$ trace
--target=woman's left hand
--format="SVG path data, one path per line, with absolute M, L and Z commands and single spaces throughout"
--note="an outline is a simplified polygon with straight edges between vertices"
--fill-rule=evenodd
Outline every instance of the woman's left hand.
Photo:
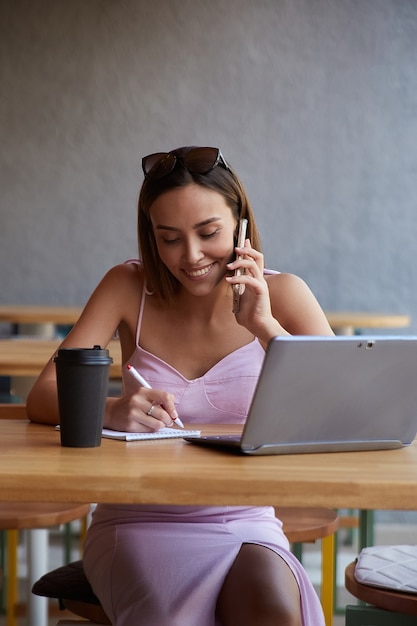
M 240 276 L 227 276 L 225 280 L 231 284 L 240 284 L 244 286 L 245 291 L 240 297 L 240 308 L 236 316 L 238 323 L 245 327 L 259 339 L 262 343 L 267 344 L 272 337 L 279 335 L 288 335 L 287 331 L 282 327 L 272 314 L 268 285 L 264 275 L 264 255 L 253 248 L 247 238 L 244 247 L 235 249 L 239 258 L 227 265 L 229 270 L 233 272 L 237 269 L 244 270 Z

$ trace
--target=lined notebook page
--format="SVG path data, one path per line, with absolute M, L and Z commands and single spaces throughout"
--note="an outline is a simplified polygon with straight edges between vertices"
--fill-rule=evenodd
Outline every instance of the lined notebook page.
M 104 428 L 102 432 L 102 437 L 126 441 L 132 441 L 149 440 L 169 438 L 196 437 L 200 436 L 201 431 L 197 430 L 191 430 L 167 428 L 163 428 L 158 431 L 149 433 L 127 432 L 111 430 L 111 429 Z

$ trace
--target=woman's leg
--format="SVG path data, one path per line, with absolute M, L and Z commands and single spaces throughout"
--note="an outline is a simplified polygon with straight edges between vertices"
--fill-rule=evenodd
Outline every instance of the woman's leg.
M 281 557 L 268 548 L 254 544 L 243 544 L 239 553 L 226 578 L 218 598 L 216 613 L 218 618 L 223 626 L 278 626 L 302 626 L 302 620 L 299 589 L 296 581 L 289 567 Z

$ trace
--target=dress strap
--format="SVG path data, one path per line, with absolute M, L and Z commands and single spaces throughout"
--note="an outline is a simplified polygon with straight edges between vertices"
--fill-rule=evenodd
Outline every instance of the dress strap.
M 153 295 L 147 288 L 145 282 L 143 282 L 142 293 L 137 325 L 136 334 L 136 346 L 139 346 L 140 333 L 143 315 L 146 295 Z M 138 267 L 142 267 L 142 263 L 140 259 L 130 258 L 123 263 L 128 264 L 128 263 L 136 265 Z
M 136 335 L 136 346 L 139 346 L 139 342 L 141 326 L 142 322 L 143 315 L 146 296 L 148 292 L 147 291 L 145 283 L 143 283 L 141 300 L 138 318 L 137 328 Z

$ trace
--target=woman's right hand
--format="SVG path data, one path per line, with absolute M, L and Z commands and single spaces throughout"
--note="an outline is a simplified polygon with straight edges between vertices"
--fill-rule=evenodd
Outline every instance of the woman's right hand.
M 125 432 L 154 432 L 166 427 L 171 427 L 178 416 L 174 402 L 175 398 L 174 395 L 162 390 L 141 388 L 135 393 L 118 398 L 108 398 L 106 408 L 104 427 Z
M 238 269 L 243 270 L 241 276 L 232 275 L 225 278 L 230 285 L 239 284 L 244 285 L 245 289 L 240 301 L 240 309 L 236 316 L 237 322 L 246 328 L 259 339 L 264 346 L 268 345 L 271 338 L 280 335 L 287 335 L 288 333 L 273 315 L 271 305 L 269 287 L 264 275 L 264 255 L 252 247 L 248 238 L 242 248 L 236 248 L 237 258 L 226 267 L 233 272 Z

